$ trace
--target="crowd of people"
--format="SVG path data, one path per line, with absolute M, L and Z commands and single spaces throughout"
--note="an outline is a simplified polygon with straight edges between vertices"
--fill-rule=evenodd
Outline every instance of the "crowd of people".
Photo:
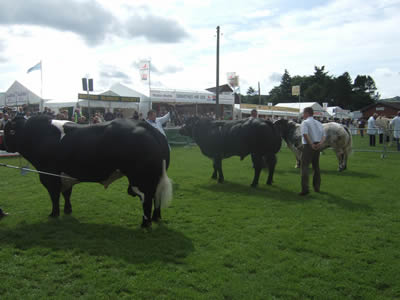
M 44 107 L 43 112 L 32 112 L 27 105 L 23 105 L 16 110 L 9 107 L 4 107 L 0 112 L 0 130 L 2 130 L 7 122 L 17 116 L 26 118 L 27 119 L 34 115 L 41 114 L 47 115 L 54 119 L 61 120 L 66 120 L 81 124 L 89 124 L 89 119 L 84 115 L 79 107 L 75 108 L 71 116 L 67 109 L 62 109 L 57 113 L 49 107 Z M 94 124 L 113 120 L 117 118 L 124 118 L 122 111 L 116 108 L 113 113 L 108 108 L 104 113 L 100 111 L 95 111 L 91 116 L 91 121 L 90 123 Z M 144 120 L 142 113 L 138 113 L 135 109 L 130 119 L 139 120 Z

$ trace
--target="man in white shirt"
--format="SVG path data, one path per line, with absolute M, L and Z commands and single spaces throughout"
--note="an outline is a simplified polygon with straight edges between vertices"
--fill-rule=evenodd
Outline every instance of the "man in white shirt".
M 368 120 L 368 124 L 367 133 L 369 136 L 370 142 L 370 146 L 375 146 L 376 144 L 376 138 L 375 136 L 377 132 L 377 128 L 375 122 L 376 119 L 378 115 L 375 112 Z
M 392 120 L 390 124 L 391 124 L 392 129 L 394 130 L 393 135 L 397 142 L 397 150 L 400 151 L 400 111 L 399 111 L 396 117 Z
M 313 118 L 313 111 L 312 107 L 305 107 L 303 114 L 304 120 L 301 124 L 301 132 L 302 138 L 303 150 L 301 158 L 301 184 L 302 190 L 299 195 L 303 196 L 309 194 L 309 187 L 308 183 L 309 177 L 309 166 L 311 162 L 314 173 L 313 176 L 313 186 L 315 191 L 319 192 L 321 183 L 319 163 L 320 151 L 321 146 L 325 140 L 325 133 L 322 124 L 318 121 Z
M 156 111 L 154 110 L 150 110 L 147 115 L 147 119 L 146 121 L 151 125 L 157 129 L 166 137 L 166 135 L 165 133 L 162 125 L 169 121 L 170 119 L 170 114 L 169 112 L 165 115 L 162 117 L 157 118 L 156 115 Z

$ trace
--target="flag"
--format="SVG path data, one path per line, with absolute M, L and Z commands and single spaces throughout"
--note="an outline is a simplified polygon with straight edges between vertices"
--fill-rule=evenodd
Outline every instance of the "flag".
M 148 60 L 143 60 L 139 62 L 140 66 L 139 68 L 140 74 L 140 76 L 142 81 L 147 81 L 149 79 L 150 67 L 150 61 Z
M 29 73 L 36 70 L 40 70 L 42 69 L 42 65 L 41 61 L 35 65 L 27 70 L 27 73 Z

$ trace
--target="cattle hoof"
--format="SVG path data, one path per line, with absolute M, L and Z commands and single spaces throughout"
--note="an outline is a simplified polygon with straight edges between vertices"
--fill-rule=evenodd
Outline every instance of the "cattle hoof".
M 152 227 L 152 222 L 144 222 L 141 224 L 141 228 L 147 229 L 151 229 Z
M 273 182 L 272 181 L 270 182 L 265 183 L 268 185 L 272 185 Z
M 161 220 L 161 215 L 160 215 L 153 213 L 152 220 L 152 221 L 156 222 L 160 222 Z
M 217 179 L 217 175 L 212 175 L 211 178 L 212 179 L 216 180 Z
M 58 213 L 53 213 L 52 211 L 51 215 L 50 213 L 48 217 L 52 218 L 56 218 L 59 217 L 59 213 L 57 214 Z
M 219 178 L 218 181 L 218 183 L 224 183 L 224 178 Z
M 70 215 L 72 212 L 72 208 L 68 208 L 70 209 L 64 209 L 64 214 Z
M 144 219 L 144 217 L 141 225 L 142 228 L 151 228 L 152 224 L 152 221 L 147 219 Z
M 257 188 L 258 184 L 254 183 L 252 183 L 251 186 L 253 188 Z

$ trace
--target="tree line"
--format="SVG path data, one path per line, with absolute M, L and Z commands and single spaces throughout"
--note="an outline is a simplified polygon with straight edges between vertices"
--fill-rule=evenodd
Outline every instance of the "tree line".
M 249 87 L 246 95 L 241 97 L 242 103 L 261 104 L 265 105 L 269 103 L 275 104 L 279 103 L 298 102 L 299 96 L 292 96 L 292 86 L 300 85 L 300 97 L 301 102 L 317 102 L 321 105 L 325 102 L 330 106 L 339 106 L 345 109 L 353 110 L 358 110 L 378 100 L 380 96 L 378 92 L 374 81 L 372 77 L 368 75 L 359 75 L 353 80 L 347 71 L 337 77 L 328 74 L 329 72 L 325 71 L 325 66 L 320 67 L 314 66 L 314 75 L 306 76 L 301 76 L 297 75 L 292 77 L 286 69 L 283 74 L 279 85 L 272 88 L 268 95 L 262 95 L 259 97 L 253 87 Z

